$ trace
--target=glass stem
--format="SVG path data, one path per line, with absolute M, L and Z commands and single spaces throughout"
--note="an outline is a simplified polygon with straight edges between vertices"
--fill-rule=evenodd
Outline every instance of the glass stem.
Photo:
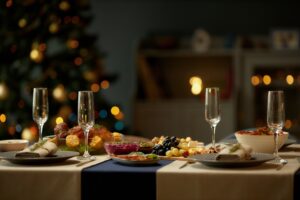
M 274 140 L 275 148 L 274 153 L 275 157 L 278 157 L 278 133 L 276 129 L 274 132 Z
M 85 150 L 83 156 L 84 157 L 89 157 L 88 146 L 88 140 L 89 134 L 89 130 L 84 130 L 85 142 Z
M 42 136 L 43 126 L 45 124 L 41 123 L 40 123 L 38 127 L 39 131 L 39 142 L 43 141 L 42 140 Z
M 212 133 L 212 146 L 214 150 L 215 148 L 215 135 L 216 125 L 211 125 Z

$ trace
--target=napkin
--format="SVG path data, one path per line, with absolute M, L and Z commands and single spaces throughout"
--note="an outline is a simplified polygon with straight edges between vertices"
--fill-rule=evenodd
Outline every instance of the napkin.
M 216 157 L 216 160 L 247 160 L 251 159 L 251 155 L 252 149 L 251 147 L 247 145 L 243 145 L 239 143 L 234 144 L 226 145 L 226 147 L 219 152 Z
M 44 157 L 49 156 L 55 154 L 58 148 L 56 144 L 50 141 L 44 141 L 33 144 L 29 147 L 28 147 L 21 151 L 16 153 L 16 157 Z

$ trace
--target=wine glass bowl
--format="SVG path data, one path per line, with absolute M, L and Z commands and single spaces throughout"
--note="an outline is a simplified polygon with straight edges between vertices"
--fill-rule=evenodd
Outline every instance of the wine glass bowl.
M 220 107 L 220 93 L 219 88 L 214 87 L 212 88 L 206 88 L 205 97 L 205 117 L 206 121 L 210 124 L 212 131 L 212 148 L 215 149 L 215 130 L 217 125 L 220 121 L 221 120 Z
M 47 121 L 48 117 L 48 111 L 49 113 L 48 106 L 48 92 L 47 88 L 34 88 L 33 91 L 33 109 L 32 107 L 33 120 L 37 123 L 39 130 L 39 141 L 43 140 L 42 139 L 42 134 L 44 123 Z
M 84 130 L 85 149 L 84 153 L 80 159 L 95 159 L 95 157 L 94 157 L 89 154 L 88 147 L 89 130 L 93 127 L 94 123 L 94 102 L 93 95 L 92 91 L 79 91 L 78 94 L 78 122 L 79 126 Z
M 278 156 L 278 135 L 280 131 L 282 131 L 283 125 L 284 127 L 285 117 L 285 113 L 284 96 L 284 92 L 282 91 L 268 91 L 267 110 L 267 124 L 269 128 L 270 128 L 274 135 L 274 141 L 275 145 L 274 154 L 276 160 L 279 160 L 280 163 L 285 163 L 288 162 Z

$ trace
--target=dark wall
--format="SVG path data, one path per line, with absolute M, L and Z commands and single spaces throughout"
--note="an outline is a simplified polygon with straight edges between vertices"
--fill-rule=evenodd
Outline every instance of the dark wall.
M 139 0 L 91 0 L 93 10 L 95 18 L 91 27 L 91 31 L 99 34 L 99 45 L 107 54 L 106 68 L 108 72 L 115 72 L 119 75 L 119 79 L 106 93 L 107 98 L 114 103 L 121 103 L 123 109 L 125 113 L 127 125 L 131 123 L 132 105 L 136 89 L 136 79 L 135 50 L 138 40 L 148 34 L 153 32 L 170 33 L 172 32 L 192 35 L 193 31 L 197 28 L 203 28 L 212 34 L 216 34 L 220 35 L 229 33 L 246 34 L 269 34 L 270 30 L 278 28 L 298 28 L 300 25 L 300 14 L 299 9 L 300 4 L 295 1 L 282 1 L 278 0 L 272 1 L 256 1 L 211 0 L 200 1 L 192 0 L 177 0 L 173 1 L 169 0 Z

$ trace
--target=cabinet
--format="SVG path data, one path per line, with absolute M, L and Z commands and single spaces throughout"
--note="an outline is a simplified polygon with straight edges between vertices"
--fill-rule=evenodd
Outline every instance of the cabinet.
M 209 125 L 205 120 L 204 115 L 204 88 L 209 87 L 220 87 L 221 91 L 222 107 L 222 117 L 221 121 L 217 127 L 216 139 L 221 139 L 234 131 L 236 127 L 235 120 L 236 110 L 235 106 L 236 100 L 234 81 L 235 52 L 231 50 L 211 50 L 204 53 L 200 53 L 187 49 L 175 49 L 171 50 L 140 50 L 137 54 L 138 89 L 134 106 L 134 127 L 135 131 L 140 132 L 144 136 L 149 138 L 159 135 L 173 135 L 182 137 L 189 136 L 205 142 L 209 142 L 211 137 L 211 131 Z M 202 79 L 202 90 L 199 95 L 194 95 L 191 91 L 190 78 L 196 75 Z
M 268 90 L 284 90 L 286 107 L 286 125 L 285 129 L 300 139 L 300 107 L 299 103 L 300 95 L 300 50 L 294 50 L 248 49 L 235 48 L 231 49 L 214 48 L 202 53 L 196 52 L 190 49 L 171 49 L 167 50 L 157 49 L 142 49 L 137 52 L 137 65 L 139 89 L 136 95 L 134 117 L 134 129 L 141 132 L 146 137 L 151 137 L 159 135 L 191 136 L 205 142 L 210 142 L 211 130 L 204 118 L 204 91 L 196 96 L 191 93 L 190 76 L 200 76 L 203 82 L 203 88 L 212 86 L 220 87 L 222 92 L 221 111 L 221 120 L 216 129 L 216 140 L 223 138 L 239 129 L 257 127 L 266 125 L 266 95 Z M 263 78 L 266 74 L 273 80 L 268 84 L 263 83 Z M 291 85 L 286 82 L 286 76 L 292 75 L 294 81 Z M 259 77 L 259 84 L 255 85 L 252 81 L 253 76 Z

